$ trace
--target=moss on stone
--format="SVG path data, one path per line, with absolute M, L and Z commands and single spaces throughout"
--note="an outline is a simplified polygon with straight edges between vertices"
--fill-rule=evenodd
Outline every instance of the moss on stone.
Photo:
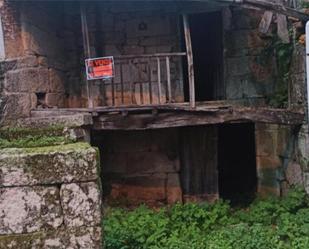
M 0 249 L 4 249 L 17 248 L 16 245 L 18 246 L 18 249 L 27 249 L 31 248 L 35 241 L 40 241 L 46 237 L 46 233 L 42 232 L 38 232 L 36 233 L 28 234 L 8 235 L 0 235 Z M 9 246 L 12 245 L 12 247 Z
M 24 147 L 28 148 L 45 146 L 66 144 L 74 142 L 74 141 L 70 139 L 63 136 L 48 136 L 45 135 L 41 136 L 27 136 L 22 138 L 9 140 L 7 139 L 0 138 L 0 149 L 5 148 L 24 148 Z
M 35 137 L 40 136 L 62 136 L 65 127 L 61 125 L 50 126 L 39 128 L 34 128 L 14 127 L 1 127 L 0 130 L 0 138 L 9 140 L 13 140 L 22 138 L 27 136 L 31 136 Z
M 91 148 L 91 147 L 88 143 L 82 142 L 76 142 L 78 143 L 73 143 L 61 145 L 56 145 L 40 147 L 22 148 L 5 148 L 1 150 L 3 153 L 12 154 L 20 153 L 33 154 L 40 154 L 49 153 L 66 151 L 73 150 L 81 150 Z
M 0 149 L 5 148 L 27 148 L 47 146 L 56 145 L 66 144 L 74 142 L 73 140 L 64 135 L 64 130 L 65 130 L 63 126 L 48 126 L 50 127 L 45 127 L 37 129 L 28 128 L 12 127 L 4 127 L 0 128 Z

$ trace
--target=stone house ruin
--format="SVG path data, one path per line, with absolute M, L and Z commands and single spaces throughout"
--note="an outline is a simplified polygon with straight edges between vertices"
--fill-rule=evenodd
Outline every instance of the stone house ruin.
M 309 150 L 305 58 L 305 24 L 309 18 L 305 12 L 287 5 L 297 1 L 228 0 L 180 1 L 26 1 L 0 0 L 0 140 L 3 129 L 19 127 L 44 132 L 50 129 L 65 131 L 68 136 L 91 144 L 79 143 L 41 148 L 0 148 L 0 248 L 101 248 L 101 203 L 133 207 L 143 202 L 154 207 L 178 202 L 228 200 L 236 204 L 240 201 L 250 202 L 256 195 L 283 195 L 290 186 L 301 185 L 309 192 Z M 113 77 L 102 80 L 86 80 L 85 58 L 113 57 Z
M 261 4 L 249 0 L 245 6 L 234 1 L 84 1 L 1 1 L 0 12 L 1 16 L 0 45 L 1 67 L 1 92 L 0 107 L 2 124 L 41 122 L 47 124 L 76 115 L 82 115 L 84 122 L 80 124 L 87 139 L 100 150 L 104 200 L 114 203 L 163 205 L 178 202 L 224 199 L 235 200 L 241 195 L 252 197 L 258 194 L 282 194 L 292 184 L 308 184 L 309 177 L 307 161 L 308 149 L 308 129 L 305 121 L 306 103 L 304 45 L 298 42 L 308 16 L 288 7 L 282 10 L 270 2 Z M 85 59 L 112 55 L 114 59 L 114 77 L 106 80 L 86 81 Z

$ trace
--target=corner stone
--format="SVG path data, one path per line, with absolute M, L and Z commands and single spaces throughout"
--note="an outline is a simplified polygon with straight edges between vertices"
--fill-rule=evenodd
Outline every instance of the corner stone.
M 10 187 L 13 186 L 27 185 L 46 184 L 52 184 L 69 183 L 75 181 L 92 181 L 97 179 L 97 153 L 95 149 L 90 147 L 86 148 L 78 148 L 78 145 L 67 150 L 65 150 L 66 146 L 64 145 L 55 148 L 53 151 L 41 152 L 39 148 L 36 152 L 35 148 L 29 152 L 26 152 L 22 149 L 6 149 L 0 150 L 0 186 Z
M 48 228 L 58 228 L 63 223 L 63 219 L 60 201 L 59 198 L 59 190 L 55 187 L 17 187 L 15 188 L 8 188 L 0 189 L 0 234 L 14 234 L 27 233 L 41 231 Z
M 67 227 L 93 226 L 101 225 L 101 198 L 98 184 L 95 182 L 90 182 L 88 183 L 82 183 L 78 184 L 74 183 L 70 184 L 64 184 L 61 186 L 60 193 L 64 216 L 64 222 Z

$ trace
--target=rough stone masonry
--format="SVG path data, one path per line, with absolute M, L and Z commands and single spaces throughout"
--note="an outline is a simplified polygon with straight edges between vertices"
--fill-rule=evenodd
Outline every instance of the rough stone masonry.
M 45 249 L 58 248 L 69 249 L 80 248 L 89 249 L 100 248 L 101 242 L 101 199 L 98 174 L 97 150 L 84 143 L 77 143 L 59 146 L 25 149 L 8 148 L 0 150 L 0 249 L 16 248 L 21 249 L 28 248 Z

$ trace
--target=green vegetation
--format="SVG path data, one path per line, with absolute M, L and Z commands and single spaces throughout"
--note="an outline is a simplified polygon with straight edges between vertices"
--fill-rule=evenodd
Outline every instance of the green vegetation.
M 44 136 L 27 136 L 23 138 L 9 140 L 0 138 L 0 149 L 5 148 L 29 148 L 47 146 L 56 145 L 60 145 L 69 143 L 73 141 L 71 141 L 62 136 L 48 136 L 42 135 Z
M 9 127 L 5 128 L 0 128 L 0 149 L 7 148 L 29 148 L 47 146 L 61 145 L 70 143 L 74 142 L 73 140 L 64 136 L 64 127 L 58 126 L 49 126 L 51 127 L 46 127 L 38 129 L 14 127 L 14 128 Z
M 106 215 L 103 220 L 104 238 L 104 249 L 111 249 L 224 249 L 302 249 L 309 248 L 309 202 L 308 197 L 304 191 L 300 189 L 295 189 L 282 199 L 276 198 L 261 199 L 257 200 L 245 209 L 232 209 L 227 202 L 219 201 L 214 204 L 187 204 L 183 205 L 177 204 L 170 208 L 165 208 L 155 211 L 143 206 L 131 211 L 120 209 L 111 209 L 106 211 Z
M 78 150 L 82 150 L 86 149 L 91 148 L 91 145 L 85 142 L 77 142 L 73 143 L 57 145 L 49 145 L 40 147 L 36 147 L 10 148 L 3 148 L 5 149 L 1 150 L 7 154 L 25 153 L 30 154 L 34 153 L 39 154 L 46 153 L 50 153 L 62 151 L 62 152 L 67 151 L 74 150 L 74 151 Z

